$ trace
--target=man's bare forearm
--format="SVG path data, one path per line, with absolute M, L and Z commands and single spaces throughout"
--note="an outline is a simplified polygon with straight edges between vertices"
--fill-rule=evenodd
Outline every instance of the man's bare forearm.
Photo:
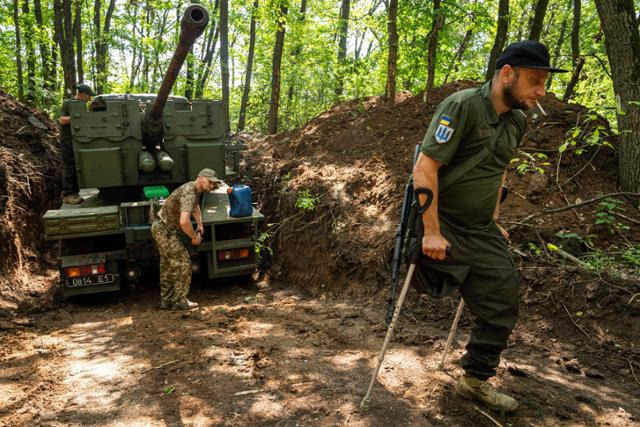
M 426 236 L 427 235 L 440 233 L 440 228 L 438 214 L 438 169 L 441 165 L 421 153 L 414 169 L 414 188 L 425 188 L 433 191 L 433 200 L 431 205 L 427 211 L 422 215 L 422 219 Z M 419 199 L 421 204 L 426 203 L 426 195 L 420 194 Z

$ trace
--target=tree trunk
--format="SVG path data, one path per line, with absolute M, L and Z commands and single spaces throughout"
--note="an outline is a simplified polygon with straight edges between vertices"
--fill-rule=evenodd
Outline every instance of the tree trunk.
M 469 26 L 457 51 L 450 65 L 447 69 L 447 73 L 444 80 L 443 84 L 444 86 L 447 82 L 452 70 L 455 74 L 459 68 L 460 62 L 469 43 L 471 39 L 473 33 L 472 26 Z
M 585 61 L 584 57 L 580 57 L 577 63 L 574 67 L 573 71 L 572 76 L 566 88 L 563 98 L 563 102 L 568 102 L 572 96 L 574 88 L 578 81 Z
M 76 87 L 76 77 L 75 58 L 73 42 L 72 0 L 54 0 L 55 31 L 57 35 L 56 38 L 60 47 L 64 84 L 64 97 L 69 98 L 74 95 Z
M 435 74 L 437 57 L 437 52 L 439 36 L 439 31 L 444 23 L 444 15 L 441 6 L 441 0 L 434 0 L 434 4 L 432 26 L 429 37 L 428 48 L 427 79 L 423 98 L 423 102 L 427 102 L 429 95 L 433 88 L 435 78 Z
M 193 47 L 192 45 L 186 58 L 186 74 L 184 96 L 189 100 L 193 100 L 194 86 L 194 69 L 195 65 L 194 62 Z
M 24 38 L 26 48 L 27 76 L 27 85 L 25 93 L 25 99 L 27 103 L 34 105 L 36 100 L 36 63 L 35 50 L 33 41 L 34 33 L 33 24 L 29 4 L 29 0 L 23 0 L 22 10 L 23 12 L 22 18 L 25 31 Z
M 640 98 L 640 35 L 635 13 L 633 0 L 595 0 L 596 5 L 605 37 L 605 43 L 612 73 L 614 89 L 618 102 L 618 126 L 620 133 L 619 154 L 619 178 L 621 186 L 625 191 L 640 192 L 640 125 L 640 106 L 638 102 Z
M 559 58 L 564 41 L 566 32 L 567 24 L 567 14 L 565 14 L 561 25 L 559 38 L 554 53 L 552 60 L 553 67 L 557 67 L 559 63 Z M 554 73 L 550 73 L 547 79 L 546 86 L 546 90 L 548 91 L 550 90 L 554 75 Z
M 106 85 L 108 74 L 107 66 L 108 64 L 108 38 L 110 29 L 110 25 L 115 6 L 115 0 L 110 0 L 105 17 L 104 26 L 101 23 L 102 18 L 101 13 L 101 0 L 94 0 L 94 10 L 93 23 L 94 21 L 95 50 L 96 80 L 95 84 L 97 93 L 103 93 Z
M 76 39 L 76 63 L 78 79 L 80 82 L 84 82 L 83 55 L 82 30 L 81 22 L 82 14 L 82 1 L 76 1 L 75 17 L 74 26 L 74 31 Z
M 216 20 L 213 18 L 217 13 L 220 1 L 216 0 L 214 10 L 210 12 L 211 19 L 205 37 L 206 42 L 205 47 L 202 51 L 202 55 L 199 64 L 196 77 L 195 94 L 196 99 L 203 98 L 204 88 L 211 73 L 212 64 L 219 35 L 219 26 L 216 25 Z
M 538 0 L 535 10 L 535 14 L 533 20 L 529 37 L 529 40 L 534 40 L 539 41 L 548 4 L 550 0 Z
M 388 53 L 387 76 L 385 95 L 386 99 L 386 106 L 391 107 L 395 104 L 396 84 L 396 71 L 398 51 L 397 13 L 398 5 L 398 0 L 390 0 L 387 25 L 388 31 Z
M 297 60 L 301 53 L 303 47 L 302 42 L 298 42 L 292 53 L 292 64 L 293 74 L 289 88 L 288 93 L 287 110 L 287 114 L 291 116 L 291 111 L 293 104 L 294 91 L 296 81 L 295 70 L 297 70 Z M 307 0 L 301 0 L 300 13 L 299 21 L 302 23 L 305 21 L 307 4 Z
M 571 36 L 572 58 L 572 63 L 575 68 L 576 65 L 580 57 L 580 42 L 579 38 L 580 32 L 581 6 L 581 0 L 573 0 L 573 20 Z
M 347 45 L 349 21 L 350 9 L 350 0 L 342 0 L 341 4 L 339 21 L 338 24 L 338 38 L 339 38 L 337 59 L 338 61 L 337 80 L 335 92 L 336 96 L 340 97 L 344 89 L 344 79 Z
M 281 78 L 281 63 L 284 44 L 286 18 L 288 11 L 286 3 L 283 0 L 280 5 L 280 12 L 277 21 L 277 29 L 272 64 L 272 76 L 270 106 L 268 116 L 268 133 L 273 134 L 277 133 Z
M 34 11 L 37 27 L 38 25 L 38 41 L 41 60 L 43 87 L 48 90 L 53 90 L 55 87 L 55 81 L 52 81 L 51 62 L 51 57 L 49 44 L 47 40 L 47 30 L 44 25 L 42 16 L 41 1 L 39 0 L 34 0 Z
M 18 86 L 18 99 L 22 102 L 24 102 L 24 92 L 22 63 L 21 48 L 21 34 L 19 20 L 20 15 L 19 14 L 18 0 L 13 0 L 13 15 L 15 31 L 16 49 L 17 80 Z
M 507 38 L 507 34 L 509 22 L 509 0 L 500 0 L 499 5 L 496 36 L 490 55 L 485 77 L 487 81 L 492 78 L 496 70 L 496 63 L 499 56 L 502 51 Z
M 256 37 L 256 15 L 258 11 L 259 1 L 255 0 L 253 6 L 250 28 L 249 50 L 247 60 L 243 93 L 238 120 L 237 131 L 242 131 L 245 127 L 245 118 L 249 97 L 252 72 Z M 304 0 L 306 4 L 306 0 Z
M 220 0 L 220 20 L 219 24 L 220 28 L 220 59 L 222 88 L 222 100 L 223 116 L 225 128 L 225 132 L 228 136 L 230 132 L 229 101 L 230 103 L 229 88 L 229 45 L 228 8 L 229 5 L 228 0 Z

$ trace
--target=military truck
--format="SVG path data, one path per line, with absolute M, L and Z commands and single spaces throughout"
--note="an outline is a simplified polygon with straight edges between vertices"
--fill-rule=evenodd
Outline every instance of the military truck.
M 201 245 L 193 248 L 185 235 L 185 245 L 191 252 L 193 272 L 207 273 L 208 278 L 251 275 L 258 265 L 254 249 L 263 215 L 254 208 L 251 216 L 236 218 L 230 216 L 226 184 L 234 181 L 238 175 L 238 158 L 242 145 L 231 142 L 226 134 L 221 102 L 212 100 L 188 100 L 183 97 L 169 95 L 190 47 L 205 28 L 209 19 L 207 10 L 196 4 L 187 7 L 181 22 L 180 39 L 157 95 L 114 94 L 97 96 L 90 105 L 76 101 L 70 101 L 72 140 L 78 181 L 84 201 L 78 205 L 63 204 L 60 209 L 47 211 L 43 218 L 46 239 L 57 242 L 57 257 L 63 296 L 70 296 L 119 290 L 123 281 L 136 282 L 141 276 L 143 265 L 150 264 L 157 267 L 158 257 L 150 231 L 150 225 L 154 215 L 170 192 L 182 184 L 195 179 L 201 169 L 210 167 L 225 184 L 212 192 L 203 194 L 200 203 L 205 231 Z

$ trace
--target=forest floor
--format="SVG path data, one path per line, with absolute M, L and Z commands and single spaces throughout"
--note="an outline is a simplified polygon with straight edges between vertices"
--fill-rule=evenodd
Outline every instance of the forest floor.
M 264 266 L 253 286 L 195 280 L 191 296 L 201 307 L 189 312 L 167 312 L 158 310 L 158 289 L 153 274 L 143 284 L 113 294 L 67 301 L 58 299 L 51 252 L 39 238 L 22 234 L 0 248 L 5 256 L 0 292 L 0 425 L 278 425 L 429 426 L 434 425 L 521 426 L 592 425 L 631 426 L 640 423 L 640 285 L 634 250 L 640 243 L 638 198 L 625 194 L 598 199 L 602 195 L 617 193 L 615 139 L 607 136 L 608 124 L 579 106 L 563 104 L 550 95 L 541 102 L 548 115 L 529 113 L 529 128 L 520 157 L 509 170 L 510 195 L 503 207 L 503 217 L 512 232 L 510 248 L 522 280 L 520 317 L 493 383 L 521 401 L 515 414 L 499 414 L 456 396 L 453 385 L 462 372 L 457 363 L 469 334 L 472 316 L 465 310 L 445 371 L 436 370 L 457 304 L 457 295 L 437 300 L 410 291 L 366 413 L 358 410 L 384 338 L 390 262 L 402 194 L 415 144 L 420 141 L 436 104 L 449 93 L 474 83 L 458 82 L 437 91 L 425 105 L 417 95 L 399 94 L 395 108 L 387 108 L 375 97 L 339 104 L 296 130 L 272 137 L 244 136 L 250 149 L 246 157 L 247 177 L 268 220 L 263 248 Z M 58 200 L 57 189 L 36 205 L 15 197 L 23 188 L 0 156 L 0 171 L 9 176 L 0 231 L 12 234 L 29 227 L 17 227 L 19 209 L 33 209 Z M 545 247 L 548 241 L 597 268 L 588 271 L 560 258 Z M 560 156 L 558 147 L 576 132 L 580 131 Z M 40 225 L 33 221 L 33 235 L 39 236 Z

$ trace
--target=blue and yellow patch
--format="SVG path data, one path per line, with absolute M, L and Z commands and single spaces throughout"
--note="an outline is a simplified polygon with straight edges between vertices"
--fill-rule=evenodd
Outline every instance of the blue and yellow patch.
M 446 126 L 447 126 L 451 123 L 452 119 L 449 117 L 445 115 L 443 115 L 440 117 L 439 124 Z
M 441 144 L 447 142 L 451 137 L 454 131 L 454 129 L 449 126 L 453 120 L 451 118 L 445 115 L 442 115 L 437 123 L 439 124 L 435 132 L 435 138 L 437 142 Z

